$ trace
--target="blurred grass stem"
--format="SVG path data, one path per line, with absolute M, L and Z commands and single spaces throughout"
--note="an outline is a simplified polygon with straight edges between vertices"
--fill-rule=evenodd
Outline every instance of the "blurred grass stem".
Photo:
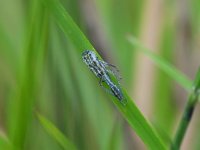
M 196 78 L 196 80 L 195 78 L 193 89 L 190 95 L 187 103 L 184 109 L 184 111 L 179 125 L 177 131 L 175 135 L 175 137 L 171 146 L 171 149 L 174 150 L 180 149 L 180 147 L 186 132 L 189 124 L 191 120 L 196 104 L 197 104 L 200 92 L 200 67 L 197 73 Z

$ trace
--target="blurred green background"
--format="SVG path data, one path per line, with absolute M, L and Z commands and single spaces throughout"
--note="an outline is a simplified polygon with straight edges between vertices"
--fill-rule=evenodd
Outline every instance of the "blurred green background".
M 83 65 L 80 54 L 75 51 L 76 48 L 64 34 L 56 23 L 51 14 L 39 0 L 0 0 L 0 7 L 0 150 L 6 150 L 12 147 L 18 150 L 63 150 L 62 144 L 58 143 L 55 135 L 49 135 L 42 126 L 36 115 L 37 112 L 49 119 L 79 150 L 137 150 L 147 149 L 141 141 L 134 133 L 110 100 L 108 94 L 103 91 L 94 76 Z M 188 76 L 193 79 L 200 62 L 199 42 L 200 38 L 200 0 L 94 0 L 62 0 L 61 2 L 76 23 L 105 60 L 119 67 L 122 78 L 121 84 L 125 87 L 132 98 L 136 100 L 136 104 L 165 140 L 169 144 L 175 130 L 188 95 L 189 94 L 166 74 L 153 65 L 150 59 L 143 54 L 137 52 L 127 39 L 128 34 L 137 38 L 147 47 L 167 60 Z M 188 149 L 199 150 L 200 146 L 199 126 L 200 122 L 197 115 L 194 115 L 181 149 L 188 150 Z M 195 114 L 200 111 L 197 107 Z

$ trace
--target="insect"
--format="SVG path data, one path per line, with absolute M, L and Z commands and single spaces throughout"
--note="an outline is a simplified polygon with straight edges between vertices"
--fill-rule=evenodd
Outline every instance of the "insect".
M 99 60 L 99 59 L 94 52 L 89 50 L 85 50 L 82 54 L 82 58 L 84 62 L 88 67 L 95 75 L 97 77 L 100 79 L 99 82 L 100 86 L 102 86 L 103 88 L 103 84 L 101 83 L 105 82 L 108 86 L 111 89 L 107 89 L 104 87 L 106 89 L 106 91 L 107 91 L 119 99 L 121 103 L 123 101 L 124 97 L 121 90 L 117 85 L 113 83 L 110 77 L 109 73 L 113 74 L 118 80 L 119 78 L 113 70 L 109 69 L 109 67 L 116 68 L 114 65 L 108 64 L 108 63 L 101 60 Z

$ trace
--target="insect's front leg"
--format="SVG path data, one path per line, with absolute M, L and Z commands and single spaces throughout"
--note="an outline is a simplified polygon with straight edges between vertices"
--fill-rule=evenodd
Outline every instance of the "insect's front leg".
M 99 81 L 99 85 L 102 86 L 103 86 L 102 81 L 103 83 L 103 76 L 101 76 Z

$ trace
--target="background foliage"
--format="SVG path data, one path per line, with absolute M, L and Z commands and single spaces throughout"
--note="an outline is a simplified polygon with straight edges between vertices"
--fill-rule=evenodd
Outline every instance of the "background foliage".
M 13 149 L 20 150 L 24 149 L 35 150 L 41 149 L 45 150 L 78 149 L 84 150 L 95 149 L 99 150 L 146 149 L 154 149 L 155 143 L 161 146 L 170 144 L 175 132 L 188 95 L 192 88 L 192 81 L 197 71 L 199 64 L 200 6 L 200 0 L 186 0 L 182 1 L 174 0 L 154 0 L 150 1 L 144 0 L 61 0 L 61 5 L 55 0 L 1 0 L 0 5 L 0 149 Z M 103 59 L 118 66 L 123 79 L 121 83 L 126 91 L 135 101 L 142 114 L 137 111 L 137 107 L 130 102 L 125 109 L 111 96 L 103 91 L 98 84 L 97 80 L 87 69 L 83 64 L 81 58 L 81 52 L 86 49 L 93 49 L 93 45 Z M 181 149 L 199 149 L 199 118 L 194 115 L 183 142 Z M 73 20 L 64 15 L 66 9 Z M 152 65 L 150 59 L 156 63 L 158 67 Z M 144 120 L 137 125 L 137 119 Z M 143 128 L 147 129 L 147 134 L 144 133 Z M 142 142 L 138 140 L 138 136 L 142 138 Z M 115 101 L 116 106 L 109 100 Z M 139 39 L 140 43 L 132 39 Z M 152 139 L 147 136 L 152 134 Z M 135 116 L 131 120 L 131 114 Z M 183 72 L 177 71 L 176 67 Z M 195 114 L 199 111 L 197 107 Z M 143 119 L 144 115 L 148 120 Z M 131 126 L 126 121 L 130 122 Z

